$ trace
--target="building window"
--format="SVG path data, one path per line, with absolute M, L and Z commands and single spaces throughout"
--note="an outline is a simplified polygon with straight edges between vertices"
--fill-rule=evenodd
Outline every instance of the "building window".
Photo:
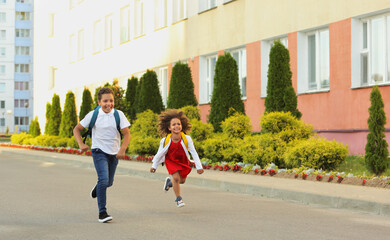
M 120 41 L 121 43 L 126 42 L 130 40 L 130 7 L 128 6 L 124 6 L 120 11 Z
M 3 75 L 6 73 L 6 69 L 5 65 L 0 65 L 0 74 Z
M 134 29 L 135 33 L 135 37 L 138 37 L 143 35 L 144 33 L 144 4 L 143 0 L 135 0 L 135 18 L 134 22 L 135 26 Z
M 20 46 L 16 46 L 15 49 L 15 53 L 16 55 L 20 55 L 29 56 L 30 54 L 30 47 Z
M 156 7 L 155 8 L 155 29 L 157 29 L 162 28 L 167 26 L 167 0 L 155 0 Z
M 29 38 L 30 36 L 30 29 L 15 29 L 15 37 Z
M 15 108 L 27 108 L 29 105 L 29 100 L 27 99 L 16 99 L 14 100 Z
M 184 0 L 173 0 L 172 7 L 173 5 L 172 14 L 173 22 L 177 22 L 186 18 L 187 18 L 187 8 L 186 1 Z
M 15 64 L 15 72 L 18 73 L 29 73 L 29 64 Z
M 77 47 L 76 38 L 74 34 L 72 34 L 69 39 L 69 60 L 70 62 L 74 62 L 76 61 L 77 51 Z
M 78 33 L 78 58 L 79 60 L 84 58 L 84 30 L 80 30 Z
M 0 0 L 0 4 L 6 4 L 6 0 Z
M 4 12 L 0 12 L 0 23 L 5 23 L 6 21 L 6 13 Z
M 6 40 L 6 30 L 0 30 L 0 40 Z
M 49 35 L 50 37 L 54 36 L 55 19 L 55 15 L 54 13 L 50 13 L 52 14 L 49 14 Z
M 25 126 L 29 125 L 29 118 L 27 117 L 15 117 L 15 125 L 20 125 L 18 126 L 22 125 Z
M 244 48 L 240 48 L 242 49 L 238 49 L 230 51 L 232 53 L 231 54 L 235 60 L 238 67 L 239 83 L 241 91 L 241 97 L 245 99 L 246 99 L 246 81 L 247 77 L 246 72 L 246 49 Z
M 2 100 L 0 102 L 0 109 L 5 109 L 5 102 L 6 101 Z
M 288 49 L 288 38 L 287 36 L 285 37 L 278 38 L 274 38 L 267 40 L 265 40 L 261 41 L 261 97 L 263 97 L 263 98 L 267 96 L 268 74 L 269 59 L 270 51 L 273 45 L 274 45 L 274 41 L 279 39 L 282 44 Z
M 29 90 L 29 82 L 15 81 L 15 90 L 24 91 Z
M 200 58 L 200 66 L 199 87 L 199 103 L 202 104 L 208 104 L 211 100 L 213 88 L 213 83 L 215 71 L 215 67 L 217 59 L 217 55 L 208 55 L 210 56 L 205 56 Z
M 165 107 L 167 106 L 168 90 L 168 69 L 167 67 L 163 67 L 163 68 L 158 69 L 157 74 L 158 72 L 159 89 L 162 97 L 163 103 Z
M 6 48 L 4 47 L 0 47 L 0 57 L 5 57 L 6 55 Z
M 5 118 L 0 118 L 0 126 L 3 127 L 5 126 Z
M 111 48 L 112 46 L 112 28 L 113 24 L 112 15 L 109 15 L 105 17 L 105 49 Z
M 199 13 L 203 12 L 210 9 L 214 8 L 218 5 L 216 5 L 216 0 L 199 0 Z
M 329 62 L 329 29 L 320 29 L 322 30 L 313 31 L 308 33 L 298 34 L 298 51 L 302 48 L 302 52 L 301 56 L 298 52 L 298 93 L 303 93 L 320 91 L 329 90 L 329 77 L 330 73 Z
M 5 92 L 5 90 L 6 84 L 4 83 L 0 83 L 0 92 Z
M 94 23 L 93 36 L 93 52 L 96 53 L 101 51 L 102 49 L 102 41 L 103 37 L 102 26 L 102 22 L 99 20 Z
M 27 21 L 31 20 L 31 16 L 30 12 L 16 12 L 16 20 L 19 21 L 17 20 L 23 21 Z
M 49 67 L 49 79 L 48 90 L 50 90 L 54 88 L 55 86 L 55 76 L 57 68 L 53 67 L 55 66 L 50 66 L 52 67 Z

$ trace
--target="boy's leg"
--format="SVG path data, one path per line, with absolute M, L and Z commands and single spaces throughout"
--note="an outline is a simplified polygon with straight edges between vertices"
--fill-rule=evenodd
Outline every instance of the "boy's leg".
M 108 160 L 107 156 L 104 152 L 99 149 L 93 149 L 92 151 L 92 155 L 96 171 L 98 176 L 97 189 L 96 188 L 98 206 L 99 210 L 99 214 L 106 211 L 106 190 L 108 186 L 109 182 L 109 173 Z
M 115 155 L 109 155 L 108 168 L 109 174 L 109 178 L 108 187 L 110 187 L 112 186 L 114 181 L 114 177 L 118 163 L 118 160 Z

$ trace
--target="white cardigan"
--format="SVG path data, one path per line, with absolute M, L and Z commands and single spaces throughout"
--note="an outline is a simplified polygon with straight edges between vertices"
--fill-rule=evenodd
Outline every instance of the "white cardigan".
M 201 162 L 197 153 L 194 146 L 192 138 L 188 135 L 186 135 L 186 136 L 188 143 L 188 151 L 187 149 L 183 141 L 184 140 L 181 140 L 181 144 L 186 154 L 188 159 L 192 162 L 195 162 L 196 170 L 203 169 Z M 164 147 L 165 138 L 161 138 L 160 145 L 158 151 L 154 157 L 152 161 L 152 168 L 157 169 L 158 165 L 164 162 L 165 162 L 165 156 L 167 153 L 172 140 L 172 138 L 170 139 L 168 144 Z M 194 161 L 190 160 L 190 156 L 189 153 L 191 153 L 192 158 L 193 156 Z

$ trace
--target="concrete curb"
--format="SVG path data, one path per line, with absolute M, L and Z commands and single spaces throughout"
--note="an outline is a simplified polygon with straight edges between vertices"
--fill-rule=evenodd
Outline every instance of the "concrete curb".
M 263 197 L 275 199 L 320 207 L 332 208 L 352 211 L 383 216 L 390 217 L 390 204 L 385 203 L 333 196 L 293 191 L 280 188 L 260 186 L 256 185 L 231 182 L 224 180 L 218 180 L 192 177 L 187 179 L 186 184 L 221 191 L 242 194 L 247 194 L 259 197 Z M 39 160 L 86 168 L 94 169 L 94 165 L 90 158 L 80 156 L 74 157 L 68 157 L 74 155 L 66 155 L 58 157 L 48 156 L 41 155 Z M 117 168 L 117 174 L 134 176 L 162 181 L 166 178 L 167 173 L 159 172 L 152 174 L 147 170 L 150 168 L 145 168 L 145 170 L 141 170 L 124 166 L 127 164 L 119 164 Z M 10 151 L 14 154 L 27 155 L 24 153 Z

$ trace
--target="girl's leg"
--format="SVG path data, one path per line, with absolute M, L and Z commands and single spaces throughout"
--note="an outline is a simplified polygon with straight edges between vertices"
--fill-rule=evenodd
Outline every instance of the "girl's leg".
M 173 189 L 176 196 L 177 197 L 181 196 L 180 195 L 180 184 L 182 181 L 182 179 L 178 171 L 172 174 L 173 181 L 172 179 L 172 181 Z

